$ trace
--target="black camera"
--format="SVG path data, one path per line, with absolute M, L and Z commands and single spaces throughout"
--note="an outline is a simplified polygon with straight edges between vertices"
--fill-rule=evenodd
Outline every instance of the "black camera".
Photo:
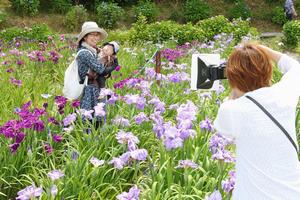
M 206 65 L 205 62 L 198 57 L 197 60 L 198 73 L 197 76 L 197 89 L 209 89 L 212 87 L 215 80 L 226 79 L 225 72 L 226 62 L 219 65 Z

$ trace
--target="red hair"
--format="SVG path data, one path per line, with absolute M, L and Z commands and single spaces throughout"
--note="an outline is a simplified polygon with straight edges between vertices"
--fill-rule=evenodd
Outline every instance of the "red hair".
M 243 92 L 247 92 L 255 90 L 264 87 L 270 86 L 271 82 L 272 74 L 272 65 L 268 55 L 265 51 L 256 44 L 251 44 L 249 43 L 237 48 L 233 51 L 229 57 L 227 64 L 225 73 L 227 78 L 228 78 L 229 84 L 231 88 L 236 88 Z

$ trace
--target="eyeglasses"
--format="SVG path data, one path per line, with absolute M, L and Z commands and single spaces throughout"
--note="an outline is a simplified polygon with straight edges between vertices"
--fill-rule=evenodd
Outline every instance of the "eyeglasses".
M 89 35 L 96 37 L 100 37 L 100 34 L 98 33 L 89 33 Z

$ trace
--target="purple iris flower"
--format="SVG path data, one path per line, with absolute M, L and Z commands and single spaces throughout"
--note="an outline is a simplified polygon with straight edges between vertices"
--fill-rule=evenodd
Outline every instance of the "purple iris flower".
M 175 168 L 190 168 L 194 169 L 198 168 L 198 165 L 192 161 L 190 160 L 180 160 L 178 166 Z
M 83 115 L 84 119 L 88 119 L 92 120 L 93 119 L 93 115 L 92 115 L 94 112 L 94 110 L 90 110 L 88 111 L 84 109 L 79 109 L 81 110 L 77 111 L 80 115 L 81 114 L 82 117 Z
M 111 96 L 107 101 L 107 103 L 112 105 L 115 104 L 116 101 L 119 100 L 118 95 L 116 94 L 112 94 Z
M 28 186 L 17 193 L 18 195 L 16 199 L 19 200 L 30 200 L 34 198 L 35 197 L 40 197 L 43 191 L 44 190 L 40 187 L 36 187 L 34 184 L 30 186 Z
M 54 170 L 48 173 L 48 177 L 53 181 L 57 180 L 58 179 L 59 179 L 65 175 L 59 170 Z
M 54 124 L 55 125 L 59 125 L 59 122 L 53 117 L 49 117 L 48 120 L 48 122 Z
M 133 159 L 141 161 L 147 160 L 146 159 L 148 155 L 148 153 L 146 149 L 137 149 L 133 151 L 130 151 L 130 155 Z
M 25 136 L 25 133 L 21 132 L 20 132 L 16 134 L 16 143 L 20 143 L 24 140 Z
M 60 135 L 56 134 L 52 136 L 53 141 L 57 142 L 58 143 L 62 141 L 63 139 L 64 138 Z
M 144 112 L 139 113 L 137 116 L 134 117 L 136 124 L 140 124 L 145 121 L 149 121 L 148 117 L 146 116 Z
M 73 123 L 76 119 L 76 113 L 71 113 L 73 114 L 69 114 L 66 118 L 63 119 L 63 124 L 65 127 L 68 126 Z
M 120 170 L 124 168 L 125 164 L 126 166 L 129 161 L 130 157 L 130 152 L 127 152 L 121 155 L 121 156 L 116 158 L 116 157 L 113 158 L 109 163 L 109 164 L 113 164 L 115 168 Z
M 102 103 L 98 103 L 94 108 L 95 112 L 95 115 L 98 116 L 104 117 L 106 115 L 105 108 L 105 103 L 101 102 Z
M 10 145 L 9 146 L 9 147 L 11 151 L 11 153 L 15 153 L 17 150 L 20 144 L 21 143 L 14 143 Z
M 129 120 L 120 116 L 118 116 L 113 120 L 113 124 L 115 124 L 119 126 L 124 127 L 130 126 Z
M 157 135 L 155 136 L 159 139 L 161 139 L 165 131 L 164 126 L 161 124 L 153 124 L 153 132 Z
M 58 189 L 56 185 L 54 185 L 52 186 L 50 191 L 52 196 L 55 197 L 57 195 L 58 191 Z
M 235 162 L 235 158 L 232 156 L 231 152 L 225 149 L 227 145 L 231 144 L 232 142 L 232 141 L 224 137 L 219 134 L 213 134 L 210 140 L 209 149 L 211 151 L 212 155 L 212 159 L 223 160 L 226 162 Z
M 145 74 L 147 79 L 153 79 L 155 77 L 156 73 L 154 69 L 152 68 L 146 68 L 145 70 Z
M 95 166 L 93 167 L 98 167 L 104 164 L 106 162 L 104 160 L 100 160 L 95 157 L 92 157 L 90 160 L 90 162 Z
M 222 200 L 222 198 L 221 193 L 217 190 L 214 191 L 214 192 L 209 195 L 209 196 L 204 199 L 206 200 Z
M 50 144 L 46 143 L 44 144 L 44 148 L 47 154 L 51 154 L 53 151 L 53 149 Z
M 74 108 L 76 108 L 80 106 L 80 101 L 78 100 L 74 100 L 73 102 L 72 100 L 71 106 Z
M 227 180 L 223 181 L 222 182 L 222 188 L 226 193 L 230 193 L 234 188 L 236 180 L 236 178 L 235 171 L 231 170 L 229 173 L 229 178 Z
M 129 140 L 130 141 L 131 141 L 135 143 L 135 144 L 139 143 L 139 139 L 130 132 L 125 132 L 122 130 L 118 132 L 116 136 L 116 138 L 120 144 L 127 144 Z
M 135 185 L 131 188 L 130 188 L 128 192 L 122 192 L 121 194 L 117 195 L 117 199 L 120 200 L 139 200 L 139 197 L 140 191 L 136 185 Z
M 44 130 L 45 126 L 44 127 L 44 122 L 40 120 L 37 120 L 34 124 L 34 128 L 33 126 L 34 130 L 35 130 L 39 132 L 42 132 Z
M 206 119 L 201 121 L 200 123 L 200 127 L 203 131 L 203 129 L 208 131 L 212 131 L 213 129 L 212 121 L 208 118 L 206 118 Z

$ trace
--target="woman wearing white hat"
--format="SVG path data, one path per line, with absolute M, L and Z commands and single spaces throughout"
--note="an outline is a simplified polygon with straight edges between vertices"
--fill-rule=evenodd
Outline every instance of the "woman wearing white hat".
M 83 83 L 90 69 L 101 75 L 107 75 L 111 73 L 119 65 L 116 58 L 113 63 L 110 67 L 105 67 L 105 65 L 100 63 L 98 57 L 97 47 L 97 43 L 107 37 L 107 32 L 101 28 L 94 22 L 85 22 L 82 26 L 82 30 L 78 37 L 78 48 L 77 50 L 79 53 L 76 59 L 78 64 L 78 69 L 81 83 Z M 101 101 L 98 99 L 100 91 L 99 84 L 95 84 L 89 80 L 88 85 L 84 88 L 82 96 L 80 105 L 81 109 L 88 110 L 86 111 L 93 110 L 96 105 Z M 96 115 L 96 128 L 101 124 L 102 118 Z

